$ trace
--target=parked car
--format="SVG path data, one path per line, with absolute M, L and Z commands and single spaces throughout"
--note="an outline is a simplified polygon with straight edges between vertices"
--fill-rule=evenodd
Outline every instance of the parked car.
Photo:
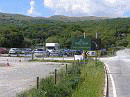
M 61 55 L 63 54 L 58 51 L 53 50 L 53 51 L 50 52 L 50 56 L 63 56 Z
M 34 55 L 37 57 L 48 57 L 50 53 L 48 53 L 50 52 L 43 49 L 39 49 L 41 48 L 33 50 Z
M 23 53 L 21 54 L 31 54 L 32 53 L 32 49 L 30 48 L 23 48 L 21 52 Z
M 0 48 L 0 54 L 5 54 L 6 52 L 6 48 Z
M 73 50 L 67 49 L 69 50 L 64 50 L 64 56 L 73 57 L 75 55 L 81 55 L 82 52 L 79 50 Z
M 12 48 L 9 50 L 9 54 L 7 55 L 11 56 L 12 54 L 16 54 L 18 57 L 21 52 L 22 51 L 18 48 Z

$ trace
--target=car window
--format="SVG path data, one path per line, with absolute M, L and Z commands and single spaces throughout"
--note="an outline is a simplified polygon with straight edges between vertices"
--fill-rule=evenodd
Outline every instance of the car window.
M 37 49 L 37 51 L 43 51 L 43 49 Z

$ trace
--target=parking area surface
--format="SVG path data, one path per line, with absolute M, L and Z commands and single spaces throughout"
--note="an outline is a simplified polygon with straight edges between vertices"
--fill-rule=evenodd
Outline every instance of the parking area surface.
M 0 57 L 0 64 L 4 64 L 6 66 L 0 66 L 0 97 L 15 97 L 17 93 L 18 93 L 25 90 L 30 88 L 34 86 L 35 84 L 36 86 L 36 79 L 39 75 L 40 78 L 43 78 L 49 75 L 49 73 L 54 71 L 54 69 L 59 68 L 64 65 L 60 64 L 62 63 L 46 62 L 29 62 L 27 61 L 32 58 L 27 57 L 20 57 L 22 58 L 14 57 Z M 7 66 L 8 63 L 11 66 Z

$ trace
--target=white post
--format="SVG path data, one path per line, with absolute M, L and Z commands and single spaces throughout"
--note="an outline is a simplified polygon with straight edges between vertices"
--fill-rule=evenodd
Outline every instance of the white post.
M 84 40 L 85 38 L 85 31 L 84 33 Z
M 96 32 L 96 40 L 98 37 L 98 32 Z

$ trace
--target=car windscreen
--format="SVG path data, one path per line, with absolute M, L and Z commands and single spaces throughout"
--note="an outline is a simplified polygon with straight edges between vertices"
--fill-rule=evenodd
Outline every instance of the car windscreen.
M 54 49 L 54 47 L 47 47 L 47 49 Z

